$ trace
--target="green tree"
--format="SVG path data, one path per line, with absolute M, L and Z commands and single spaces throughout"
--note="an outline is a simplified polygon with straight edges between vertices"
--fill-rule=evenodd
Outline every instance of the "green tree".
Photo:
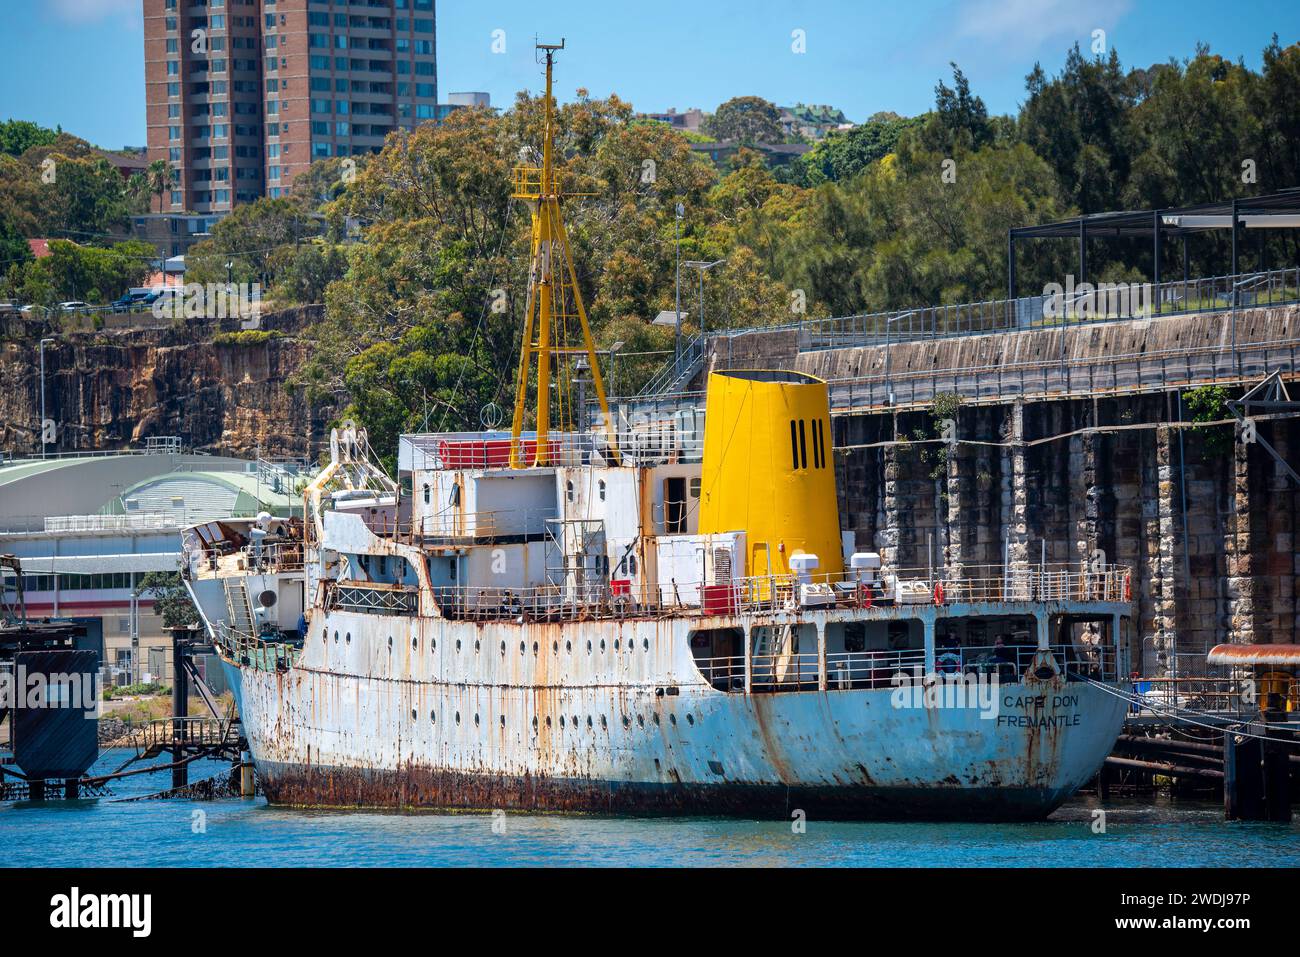
M 50 130 L 30 121 L 12 119 L 0 122 L 0 151 L 13 156 L 20 156 L 34 146 L 49 145 L 56 140 L 61 130 Z
M 319 226 L 302 206 L 285 198 L 263 198 L 251 203 L 239 205 L 212 228 L 211 238 L 192 246 L 187 256 L 187 281 L 206 283 L 233 281 L 243 283 L 259 282 L 269 286 L 277 280 L 277 265 L 285 260 L 281 252 L 283 247 L 290 247 L 318 233 Z
M 149 193 L 158 198 L 158 212 L 162 212 L 163 198 L 174 185 L 174 173 L 171 166 L 164 160 L 159 159 L 151 162 L 147 168 L 145 175 Z
M 168 629 L 182 627 L 199 623 L 200 617 L 178 572 L 150 572 L 141 577 L 137 587 L 142 596 L 153 598 L 153 612 L 162 618 L 163 627 Z
M 956 63 L 951 63 L 955 87 L 949 88 L 942 80 L 935 86 L 936 106 L 919 131 L 920 142 L 926 151 L 950 157 L 959 152 L 974 150 L 993 143 L 995 127 L 989 121 L 987 109 L 981 98 L 971 93 L 969 82 Z
M 706 118 L 702 126 L 702 131 L 720 141 L 732 141 L 744 144 L 769 143 L 782 143 L 785 138 L 780 121 L 780 112 L 774 104 L 757 96 L 743 96 L 733 98 L 720 105 L 715 113 Z
M 793 161 L 777 175 L 801 186 L 815 186 L 824 182 L 848 180 L 895 150 L 902 135 L 909 130 L 916 130 L 926 123 L 927 117 L 902 118 L 894 114 L 878 115 L 846 132 L 834 131 L 816 145 L 812 151 Z
M 1112 48 L 1108 58 L 1084 59 L 1077 43 L 1068 54 L 1061 74 L 1049 80 L 1038 63 L 1026 79 L 1028 98 L 1018 118 L 1019 137 L 1052 165 L 1071 203 L 1087 213 L 1113 209 L 1121 200 L 1122 188 L 1129 175 L 1131 163 L 1131 117 L 1140 83 L 1123 73 L 1117 52 Z
M 88 301 L 102 301 L 121 295 L 129 287 L 140 284 L 150 271 L 157 252 L 151 243 L 132 240 L 105 247 L 84 246 L 68 240 L 50 240 L 50 256 L 27 262 L 15 273 L 11 272 L 9 283 L 23 298 L 33 302 L 48 304 L 52 300 L 84 299 Z

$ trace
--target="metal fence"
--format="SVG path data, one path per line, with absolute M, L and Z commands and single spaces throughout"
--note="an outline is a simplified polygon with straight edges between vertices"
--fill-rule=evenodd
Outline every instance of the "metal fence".
M 1091 290 L 1063 289 L 1059 294 L 915 308 L 808 321 L 798 324 L 800 352 L 885 344 L 896 342 L 1017 331 L 1227 310 L 1233 306 L 1254 307 L 1300 302 L 1300 266 L 1261 272 L 1190 279 L 1154 284 L 1100 284 Z
M 1299 338 L 1227 346 L 1216 344 L 1151 352 L 1116 354 L 1093 358 L 1045 358 L 1032 362 L 994 364 L 923 372 L 881 373 L 829 380 L 831 409 L 835 413 L 928 406 L 941 394 L 956 395 L 964 400 L 997 402 L 1015 398 L 1076 397 L 1154 391 L 1214 384 L 1233 385 L 1261 379 L 1273 372 L 1294 372 L 1300 344 Z
M 1182 279 L 1154 284 L 1100 284 L 1091 289 L 1069 288 L 1057 294 L 916 307 L 804 321 L 777 326 L 710 331 L 710 338 L 725 338 L 757 333 L 797 330 L 799 352 L 885 345 L 901 342 L 1055 328 L 1228 310 L 1235 306 L 1244 308 L 1300 303 L 1300 266 L 1280 269 L 1220 276 Z M 703 364 L 709 344 L 704 337 L 697 337 L 685 343 L 680 353 L 660 368 L 637 393 L 641 398 L 682 389 Z

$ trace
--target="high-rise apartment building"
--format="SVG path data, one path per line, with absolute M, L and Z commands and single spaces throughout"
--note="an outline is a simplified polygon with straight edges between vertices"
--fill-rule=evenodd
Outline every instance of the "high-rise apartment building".
M 146 83 L 149 160 L 165 159 L 173 170 L 174 185 L 164 205 L 166 212 L 224 213 L 238 203 L 286 194 L 294 177 L 320 158 L 377 152 L 389 132 L 435 119 L 437 112 L 435 0 L 144 0 Z

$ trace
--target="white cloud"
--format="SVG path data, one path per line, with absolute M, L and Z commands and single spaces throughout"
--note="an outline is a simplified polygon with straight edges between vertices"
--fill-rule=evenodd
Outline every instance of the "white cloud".
M 73 24 L 95 23 L 113 16 L 126 16 L 136 20 L 142 18 L 142 7 L 141 0 L 46 0 L 49 9 L 60 19 Z
M 962 6 L 954 30 L 956 38 L 995 45 L 1003 52 L 1035 52 L 1043 48 L 1078 40 L 1087 56 L 1094 29 L 1104 29 L 1110 34 L 1131 5 L 1131 0 L 1092 0 L 1086 5 L 1074 0 L 974 0 Z M 1118 37 L 1108 35 L 1108 47 L 1116 42 Z

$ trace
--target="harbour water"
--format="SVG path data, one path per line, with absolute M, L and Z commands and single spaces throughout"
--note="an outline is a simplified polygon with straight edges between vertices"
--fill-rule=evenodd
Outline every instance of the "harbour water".
M 1224 823 L 1221 806 L 1208 802 L 1110 799 L 1106 804 L 1104 834 L 1095 831 L 1097 800 L 1086 796 L 1074 799 L 1045 822 L 1029 824 L 852 823 L 807 821 L 801 834 L 792 822 L 696 818 L 606 818 L 585 816 L 460 814 L 309 811 L 268 807 L 263 799 L 119 801 L 170 785 L 169 773 L 121 779 L 109 799 L 0 804 L 0 864 L 7 867 L 82 866 L 228 867 L 233 866 L 928 866 L 1231 867 L 1300 865 L 1300 824 Z M 102 754 L 92 774 L 116 769 L 130 753 L 119 751 Z M 193 764 L 191 781 L 221 773 L 220 763 Z

